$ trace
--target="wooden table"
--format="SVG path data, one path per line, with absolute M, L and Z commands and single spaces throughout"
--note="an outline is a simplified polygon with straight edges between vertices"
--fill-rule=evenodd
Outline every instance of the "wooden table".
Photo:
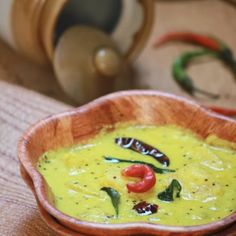
M 50 114 L 65 110 L 70 108 L 70 106 L 31 91 L 3 82 L 3 80 L 20 85 L 47 95 L 70 104 L 74 104 L 61 90 L 50 68 L 41 68 L 18 55 L 4 44 L 0 42 L 0 83 L 0 197 L 0 236 L 33 236 L 56 235 L 44 224 L 39 215 L 33 195 L 28 189 L 20 177 L 16 155 L 17 142 L 21 134 L 29 125 Z M 185 93 L 184 94 L 171 78 L 170 67 L 173 58 L 183 51 L 193 49 L 193 46 L 189 46 L 182 44 L 172 44 L 156 50 L 151 47 L 156 37 L 170 30 L 186 29 L 212 33 L 222 38 L 236 51 L 236 46 L 235 42 L 236 34 L 236 25 L 235 21 L 236 13 L 236 8 L 219 0 L 175 1 L 167 1 L 160 1 L 156 8 L 157 14 L 153 32 L 145 49 L 134 65 L 135 71 L 133 78 L 135 81 L 134 85 L 138 88 L 152 88 L 170 92 L 189 97 Z M 232 107 L 236 108 L 236 84 L 232 76 L 227 69 L 222 66 L 221 63 L 214 61 L 209 62 L 191 67 L 189 71 L 198 85 L 202 87 L 206 87 L 210 90 L 222 94 L 222 98 L 216 101 L 199 98 L 197 100 L 206 104 L 216 104 L 228 107 Z

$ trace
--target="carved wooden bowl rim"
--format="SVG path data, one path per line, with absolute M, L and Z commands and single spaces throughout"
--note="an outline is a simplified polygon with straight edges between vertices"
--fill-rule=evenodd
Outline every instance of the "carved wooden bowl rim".
M 84 234 L 88 233 L 92 235 L 104 235 L 113 234 L 114 236 L 119 235 L 133 235 L 137 234 L 154 235 L 180 235 L 202 235 L 206 233 L 211 233 L 216 232 L 236 222 L 236 212 L 220 220 L 208 224 L 193 226 L 171 226 L 140 222 L 132 223 L 110 224 L 87 222 L 76 219 L 65 214 L 56 209 L 47 197 L 47 186 L 46 182 L 42 176 L 37 170 L 31 160 L 31 157 L 28 148 L 31 142 L 32 137 L 37 134 L 39 130 L 44 129 L 49 124 L 67 117 L 68 118 L 73 116 L 79 119 L 81 115 L 85 115 L 89 111 L 101 107 L 105 104 L 114 104 L 121 99 L 130 99 L 134 102 L 137 99 L 148 99 L 152 103 L 156 100 L 166 99 L 168 101 L 168 105 L 175 107 L 175 103 L 182 104 L 182 109 L 192 109 L 197 114 L 201 114 L 204 116 L 203 120 L 209 119 L 211 122 L 214 121 L 219 125 L 223 126 L 224 128 L 230 126 L 235 133 L 235 138 L 228 140 L 236 143 L 236 122 L 232 119 L 211 112 L 194 102 L 174 95 L 152 90 L 134 90 L 130 91 L 123 91 L 110 94 L 97 99 L 83 106 L 58 114 L 50 116 L 40 121 L 26 130 L 22 136 L 18 144 L 18 155 L 20 163 L 33 182 L 34 191 L 40 204 L 47 212 L 58 220 L 62 224 L 71 229 Z

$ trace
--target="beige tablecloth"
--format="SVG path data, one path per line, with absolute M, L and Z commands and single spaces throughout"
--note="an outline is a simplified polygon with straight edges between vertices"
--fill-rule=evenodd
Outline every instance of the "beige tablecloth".
M 69 109 L 69 106 L 65 105 L 54 100 L 50 99 L 31 91 L 7 84 L 4 82 L 0 82 L 0 164 L 0 236 L 38 236 L 55 235 L 45 224 L 41 219 L 33 196 L 20 177 L 17 155 L 17 143 L 20 136 L 27 127 L 42 118 L 50 114 L 55 113 Z

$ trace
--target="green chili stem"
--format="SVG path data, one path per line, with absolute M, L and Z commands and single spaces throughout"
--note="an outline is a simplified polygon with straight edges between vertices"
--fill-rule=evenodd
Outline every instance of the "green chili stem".
M 215 94 L 201 89 L 196 87 L 194 87 L 194 90 L 197 92 L 207 96 L 214 99 L 218 99 L 220 97 L 219 94 Z

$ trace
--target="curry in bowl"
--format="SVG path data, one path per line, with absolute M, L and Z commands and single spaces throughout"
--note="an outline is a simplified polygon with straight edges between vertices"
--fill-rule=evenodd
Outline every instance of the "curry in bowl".
M 26 131 L 19 142 L 18 152 L 23 178 L 30 186 L 38 202 L 39 208 L 44 210 L 43 218 L 49 226 L 61 234 L 68 235 L 67 228 L 79 234 L 102 236 L 107 235 L 119 236 L 126 235 L 204 235 L 217 232 L 234 232 L 236 227 L 235 194 L 235 174 L 236 122 L 208 111 L 193 102 L 172 95 L 154 91 L 127 91 L 107 95 L 79 108 L 56 115 L 51 116 L 39 122 Z
M 122 123 L 112 128 L 106 127 L 94 137 L 80 144 L 65 148 L 61 148 L 44 153 L 40 158 L 37 165 L 38 171 L 43 175 L 53 194 L 55 207 L 63 213 L 83 221 L 102 223 L 118 223 L 145 222 L 176 226 L 189 226 L 205 224 L 219 220 L 233 213 L 236 209 L 236 152 L 230 148 L 231 144 L 214 136 L 210 136 L 204 140 L 191 131 L 175 125 L 130 125 Z

